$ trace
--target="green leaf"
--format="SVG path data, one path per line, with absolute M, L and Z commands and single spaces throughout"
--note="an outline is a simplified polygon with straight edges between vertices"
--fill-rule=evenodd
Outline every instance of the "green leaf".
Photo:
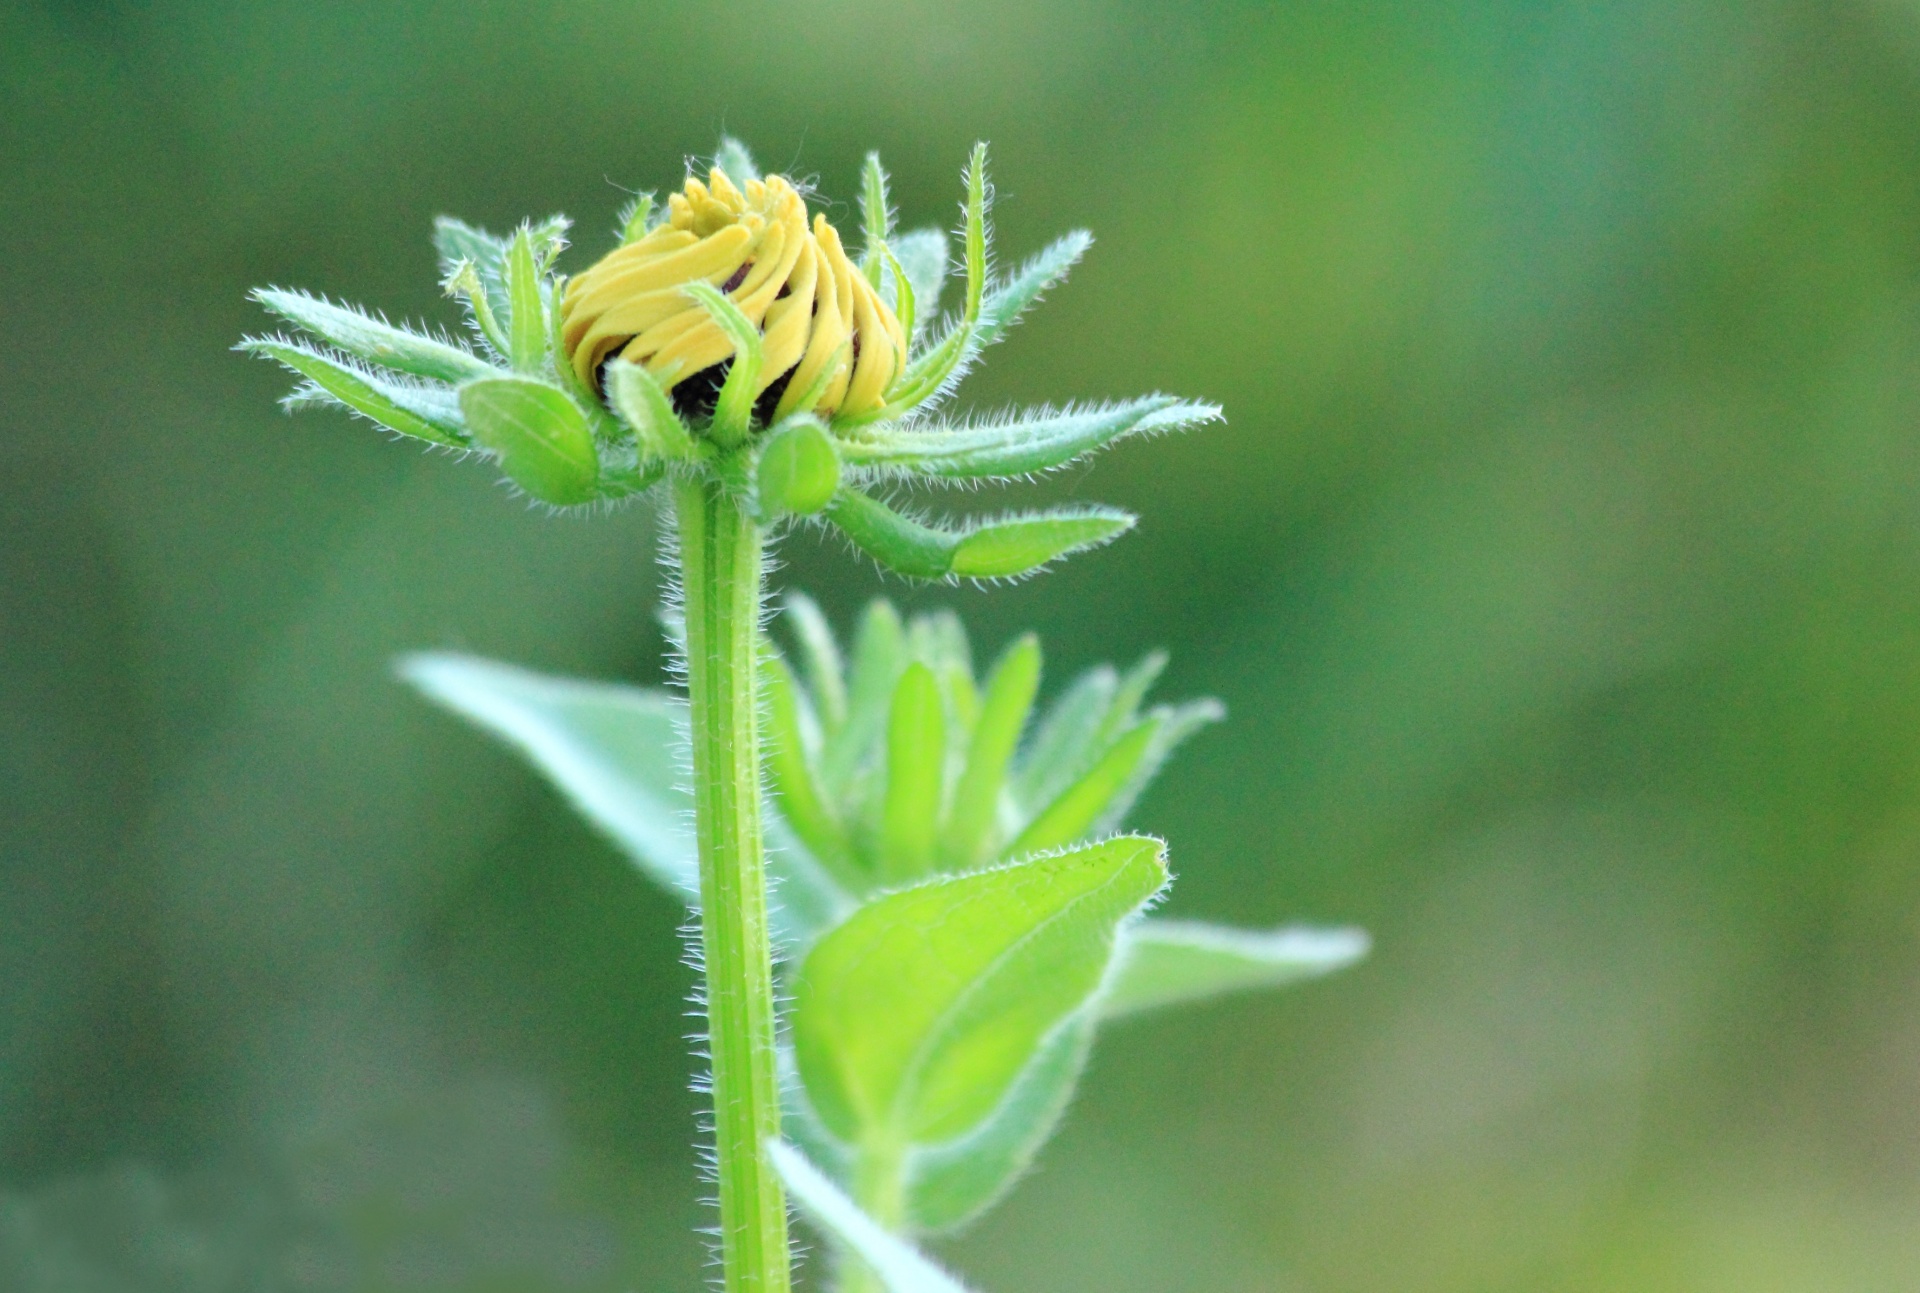
M 972 348 L 977 350 L 997 341 L 1028 307 L 1065 276 L 1091 245 L 1093 236 L 1085 230 L 1076 230 L 1060 238 L 1029 260 L 1015 273 L 988 292 L 979 312 L 979 322 L 972 339 Z
M 827 518 L 860 549 L 891 570 L 910 577 L 933 580 L 948 576 L 983 579 L 1014 577 L 1031 573 L 1059 558 L 1110 541 L 1134 526 L 1134 517 L 1116 509 L 1092 506 L 1016 515 L 985 522 L 973 522 L 966 530 L 954 531 L 933 527 L 903 516 L 860 490 L 843 487 L 826 509 Z
M 743 190 L 749 181 L 760 177 L 759 169 L 748 148 L 738 139 L 729 135 L 722 138 L 715 157 L 715 165 L 737 187 Z
M 634 195 L 622 208 L 616 219 L 616 233 L 622 245 L 636 241 L 648 233 L 656 198 L 651 191 Z
M 1135 767 L 1131 776 L 1109 800 L 1105 808 L 1086 833 L 1091 835 L 1116 830 L 1139 796 L 1157 775 L 1173 752 L 1199 730 L 1223 719 L 1225 708 L 1213 698 L 1201 698 L 1175 706 L 1159 706 L 1150 712 L 1147 719 L 1154 731 L 1145 754 Z
M 541 292 L 540 276 L 529 231 L 523 227 L 509 244 L 505 265 L 506 288 L 510 305 L 507 323 L 510 361 L 516 372 L 529 376 L 540 375 L 547 366 L 548 328 Z
M 974 349 L 974 335 L 979 322 L 991 234 L 987 213 L 990 199 L 985 170 L 987 146 L 976 143 L 967 170 L 963 230 L 963 256 L 965 271 L 965 293 L 962 314 L 940 339 L 910 363 L 888 394 L 887 416 L 896 416 L 941 392 Z M 931 302 L 922 309 L 932 311 Z
M 634 435 L 637 451 L 646 458 L 685 458 L 695 451 L 690 433 L 673 408 L 667 393 L 646 367 L 615 357 L 603 369 L 608 401 Z
M 1006 776 L 1036 695 L 1041 669 L 1041 648 L 1034 634 L 1025 634 L 1006 649 L 988 681 L 973 730 L 971 741 L 941 835 L 942 862 L 948 870 L 965 871 L 985 861 L 992 845 Z
M 794 1147 L 777 1140 L 768 1143 L 767 1154 L 804 1216 L 871 1271 L 887 1293 L 968 1293 L 967 1288 L 928 1259 L 908 1242 L 891 1233 L 865 1213 Z
M 1099 1004 L 1102 1017 L 1109 1018 L 1249 989 L 1274 987 L 1320 977 L 1355 963 L 1367 954 L 1370 944 L 1365 931 L 1349 928 L 1322 929 L 1298 927 L 1254 931 L 1181 920 L 1149 919 L 1130 926 L 1121 937 L 1117 971 Z
M 896 609 L 882 598 L 868 604 L 855 638 L 848 682 L 847 718 L 842 728 L 829 739 L 824 760 L 826 782 L 843 798 L 870 752 L 875 748 L 886 725 L 895 685 L 907 662 L 904 629 Z
M 785 613 L 801 653 L 806 681 L 819 719 L 828 734 L 835 732 L 845 723 L 847 715 L 847 696 L 844 666 L 836 639 L 820 608 L 811 598 L 796 590 L 786 593 Z
M 1161 842 L 1146 837 L 1121 837 L 1067 852 L 957 877 L 944 877 L 874 899 L 820 939 L 803 962 L 794 987 L 793 1030 L 796 1060 L 810 1098 L 826 1126 L 849 1144 L 906 1146 L 950 1140 L 975 1128 L 992 1113 L 1054 1029 L 1091 997 L 1103 979 L 1119 927 L 1155 895 L 1167 879 Z
M 598 458 L 592 432 L 584 414 L 563 391 L 531 379 L 502 376 L 468 382 L 459 389 L 460 404 L 475 441 L 498 455 L 503 472 L 535 499 L 562 506 L 586 503 L 598 496 Z
M 399 674 L 433 700 L 511 744 L 560 789 L 582 816 L 599 828 L 657 883 L 692 904 L 698 897 L 698 865 L 691 822 L 692 802 L 680 763 L 685 721 L 685 703 L 664 693 L 632 687 L 550 677 L 503 664 L 451 653 L 421 653 L 402 658 Z
M 890 242 L 890 248 L 910 287 L 913 300 L 917 332 L 928 321 L 937 318 L 941 293 L 950 269 L 946 233 L 937 227 L 901 233 Z
M 578 812 L 625 852 L 648 877 L 693 907 L 698 905 L 698 861 L 683 759 L 686 713 L 683 699 L 655 690 L 544 675 L 513 666 L 452 653 L 421 653 L 402 658 L 397 670 L 424 695 L 513 746 L 569 799 Z M 769 869 L 775 877 L 770 911 L 778 942 L 792 949 L 843 917 L 850 900 L 790 833 L 782 818 L 768 815 Z
M 1010 857 L 1061 847 L 1086 836 L 1105 815 L 1109 805 L 1129 783 L 1150 748 L 1159 724 L 1151 718 L 1116 740 L 1086 774 L 1067 788 L 1025 827 L 1007 850 Z
M 840 462 L 834 441 L 820 421 L 809 414 L 788 418 L 767 435 L 760 451 L 756 471 L 758 495 L 762 510 L 772 517 L 784 514 L 807 515 L 821 511 L 832 498 L 840 482 Z
M 918 1232 L 952 1231 L 966 1225 L 996 1203 L 1027 1170 L 1064 1115 L 1090 1054 L 1096 1019 L 1091 1010 L 1081 1010 L 1055 1031 L 1034 1055 L 992 1114 L 967 1135 L 949 1142 L 916 1148 L 906 1162 L 908 1223 Z
M 1017 807 L 1030 814 L 1054 799 L 1066 786 L 1079 777 L 1098 755 L 1100 735 L 1120 680 L 1111 665 L 1100 665 L 1079 676 L 1048 709 L 1032 741 L 1016 762 L 1012 788 Z
M 324 402 L 346 407 L 395 432 L 444 445 L 464 447 L 468 444 L 467 430 L 454 392 L 444 387 L 420 385 L 396 380 L 329 356 L 309 346 L 272 338 L 247 338 L 239 349 L 278 362 L 309 380 L 282 402 L 290 410 Z
M 916 879 L 931 870 L 937 826 L 940 814 L 946 747 L 941 693 L 934 673 L 926 664 L 916 660 L 906 666 L 895 689 L 888 715 L 886 778 L 880 841 L 880 877 L 889 884 Z
M 398 327 L 351 307 L 339 305 L 306 293 L 276 289 L 256 289 L 251 295 L 261 306 L 354 356 L 419 377 L 455 382 L 498 374 L 499 370 L 463 348 Z
M 1119 510 L 1094 505 L 1014 516 L 980 526 L 960 539 L 953 552 L 950 573 L 963 578 L 1005 578 L 1026 575 L 1068 555 L 1107 543 L 1134 527 L 1135 517 Z
M 955 479 L 1010 477 L 1059 468 L 1128 436 L 1170 431 L 1215 420 L 1221 415 L 1218 406 L 1184 402 L 1168 396 L 1152 396 L 1109 407 L 1030 410 L 984 423 L 951 426 L 917 423 L 897 429 L 880 429 L 846 445 L 846 458 L 857 466 Z
M 817 748 L 796 680 L 784 659 L 769 649 L 763 660 L 762 691 L 766 710 L 765 760 L 769 781 L 783 817 L 816 859 L 828 868 L 842 885 L 855 889 L 864 888 L 864 878 L 855 871 L 845 829 L 827 802 L 814 774 Z

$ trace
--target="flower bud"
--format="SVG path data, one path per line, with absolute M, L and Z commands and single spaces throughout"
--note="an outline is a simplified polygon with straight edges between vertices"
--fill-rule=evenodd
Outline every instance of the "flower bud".
M 718 389 L 736 348 L 708 311 L 682 289 L 701 281 L 723 292 L 762 333 L 764 360 L 755 390 L 757 412 L 764 424 L 798 411 L 829 417 L 877 410 L 906 361 L 906 341 L 897 317 L 848 257 L 833 226 L 817 213 L 809 226 L 804 200 L 783 176 L 748 180 L 741 191 L 716 167 L 706 183 L 689 177 L 682 192 L 670 195 L 662 224 L 611 253 L 568 283 L 562 303 L 562 339 L 568 359 L 583 382 L 598 388 L 601 366 L 614 355 L 644 366 L 685 410 Z

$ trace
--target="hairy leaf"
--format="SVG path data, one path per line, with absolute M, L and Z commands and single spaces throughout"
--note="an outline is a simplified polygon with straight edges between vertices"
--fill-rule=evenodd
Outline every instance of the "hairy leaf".
M 927 664 L 915 660 L 905 668 L 895 689 L 889 711 L 885 786 L 879 854 L 881 878 L 890 884 L 918 878 L 931 869 L 943 784 L 945 745 L 943 708 L 937 678 Z
M 1007 648 L 988 680 L 963 767 L 942 832 L 942 861 L 949 870 L 967 870 L 985 861 L 990 848 L 1008 770 L 1037 692 L 1041 667 L 1041 651 L 1037 637 L 1027 633 Z
M 917 331 L 927 322 L 937 317 L 941 292 L 950 269 L 946 233 L 937 227 L 901 233 L 888 244 L 911 289 Z
M 908 1221 L 920 1232 L 954 1230 L 972 1221 L 998 1201 L 1027 1170 L 1062 1118 L 1089 1057 L 1096 1021 L 1092 1011 L 1082 1009 L 1056 1030 L 1034 1055 L 993 1112 L 967 1135 L 949 1142 L 916 1148 L 909 1156 L 907 1167 Z
M 406 383 L 344 362 L 311 347 L 272 338 L 249 338 L 241 343 L 242 350 L 278 362 L 307 379 L 309 383 L 282 401 L 290 410 L 311 403 L 330 403 L 344 406 L 396 432 L 440 444 L 464 448 L 470 439 L 454 392 L 447 388 Z
M 1167 879 L 1162 844 L 1147 837 L 1120 837 L 1067 852 L 956 877 L 944 877 L 873 899 L 817 942 L 802 964 L 794 989 L 793 1034 L 797 1063 L 810 1098 L 828 1128 L 848 1143 L 911 1145 L 953 1140 L 988 1118 L 1052 1032 L 1099 989 L 1120 926 L 1154 896 Z
M 949 576 L 980 579 L 1015 577 L 1033 572 L 1062 557 L 1109 542 L 1134 526 L 1134 517 L 1117 509 L 1089 506 L 1015 515 L 984 522 L 970 522 L 965 530 L 940 529 L 903 516 L 872 497 L 852 488 L 842 488 L 826 509 L 826 516 L 860 549 L 894 572 L 916 578 L 937 579 Z
M 1279 986 L 1332 973 L 1365 957 L 1370 945 L 1365 931 L 1348 928 L 1323 929 L 1296 927 L 1254 931 L 1181 920 L 1151 919 L 1136 923 L 1122 933 L 1116 974 L 1100 1002 L 1101 1015 L 1107 1018 L 1204 999 L 1235 991 Z
M 461 347 L 387 323 L 359 310 L 301 292 L 278 289 L 256 289 L 251 296 L 262 306 L 353 356 L 419 377 L 454 382 L 499 374 L 499 370 Z
M 1108 407 L 1034 411 L 976 425 L 946 426 L 920 424 L 879 430 L 845 446 L 849 462 L 865 467 L 955 479 L 1013 477 L 1063 466 L 1130 435 L 1179 429 L 1219 418 L 1218 406 L 1179 401 L 1169 396 L 1151 396 Z

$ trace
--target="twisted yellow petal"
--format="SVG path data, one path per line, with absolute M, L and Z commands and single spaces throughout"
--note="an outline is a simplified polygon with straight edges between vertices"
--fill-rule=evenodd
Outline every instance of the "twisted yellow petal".
M 737 185 L 716 168 L 705 182 L 689 177 L 682 191 L 669 195 L 664 223 L 569 281 L 562 302 L 562 342 L 581 381 L 596 386 L 601 365 L 615 355 L 644 366 L 668 389 L 732 359 L 735 346 L 684 287 L 703 281 L 722 291 L 762 332 L 765 361 L 755 395 L 775 391 L 772 419 L 784 417 L 814 395 L 811 411 L 827 417 L 876 410 L 906 361 L 906 339 L 898 319 L 847 255 L 837 232 L 822 214 L 809 219 L 802 197 L 783 176 L 768 176 Z

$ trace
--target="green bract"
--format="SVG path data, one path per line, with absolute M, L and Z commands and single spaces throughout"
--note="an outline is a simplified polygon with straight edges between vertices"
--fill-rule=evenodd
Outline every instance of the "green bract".
M 677 288 L 717 326 L 728 355 L 703 387 L 669 364 L 659 370 L 613 357 L 586 383 L 564 342 L 567 278 L 553 270 L 570 224 L 562 217 L 526 224 L 505 239 L 444 217 L 434 230 L 446 289 L 466 307 L 469 343 L 433 336 L 306 293 L 264 288 L 254 299 L 320 344 L 275 337 L 248 338 L 242 348 L 285 365 L 305 379 L 287 405 L 341 405 L 399 434 L 489 455 L 512 484 L 537 501 L 564 509 L 633 496 L 674 475 L 707 478 L 730 493 L 761 523 L 817 516 L 883 566 L 914 578 L 987 580 L 1021 576 L 1126 532 L 1135 518 L 1111 508 L 1079 507 L 951 522 L 902 513 L 883 495 L 912 483 L 1018 479 L 1065 465 L 1125 437 L 1191 427 L 1218 418 L 1218 407 L 1165 396 L 947 420 L 937 410 L 972 363 L 1084 254 L 1092 239 L 1082 231 L 1067 235 L 1006 276 L 990 273 L 989 191 L 982 145 L 968 164 L 958 263 L 939 229 L 894 232 L 884 170 L 870 157 L 863 187 L 863 247 L 858 266 L 909 345 L 875 405 L 819 417 L 806 410 L 842 369 L 828 365 L 797 411 L 767 422 L 766 321 L 746 314 L 752 280 L 722 269 Z M 760 181 L 745 148 L 727 140 L 715 171 L 741 187 Z M 622 221 L 621 244 L 631 244 L 663 228 L 650 196 Z M 959 311 L 940 318 L 941 287 L 951 275 L 963 283 Z

